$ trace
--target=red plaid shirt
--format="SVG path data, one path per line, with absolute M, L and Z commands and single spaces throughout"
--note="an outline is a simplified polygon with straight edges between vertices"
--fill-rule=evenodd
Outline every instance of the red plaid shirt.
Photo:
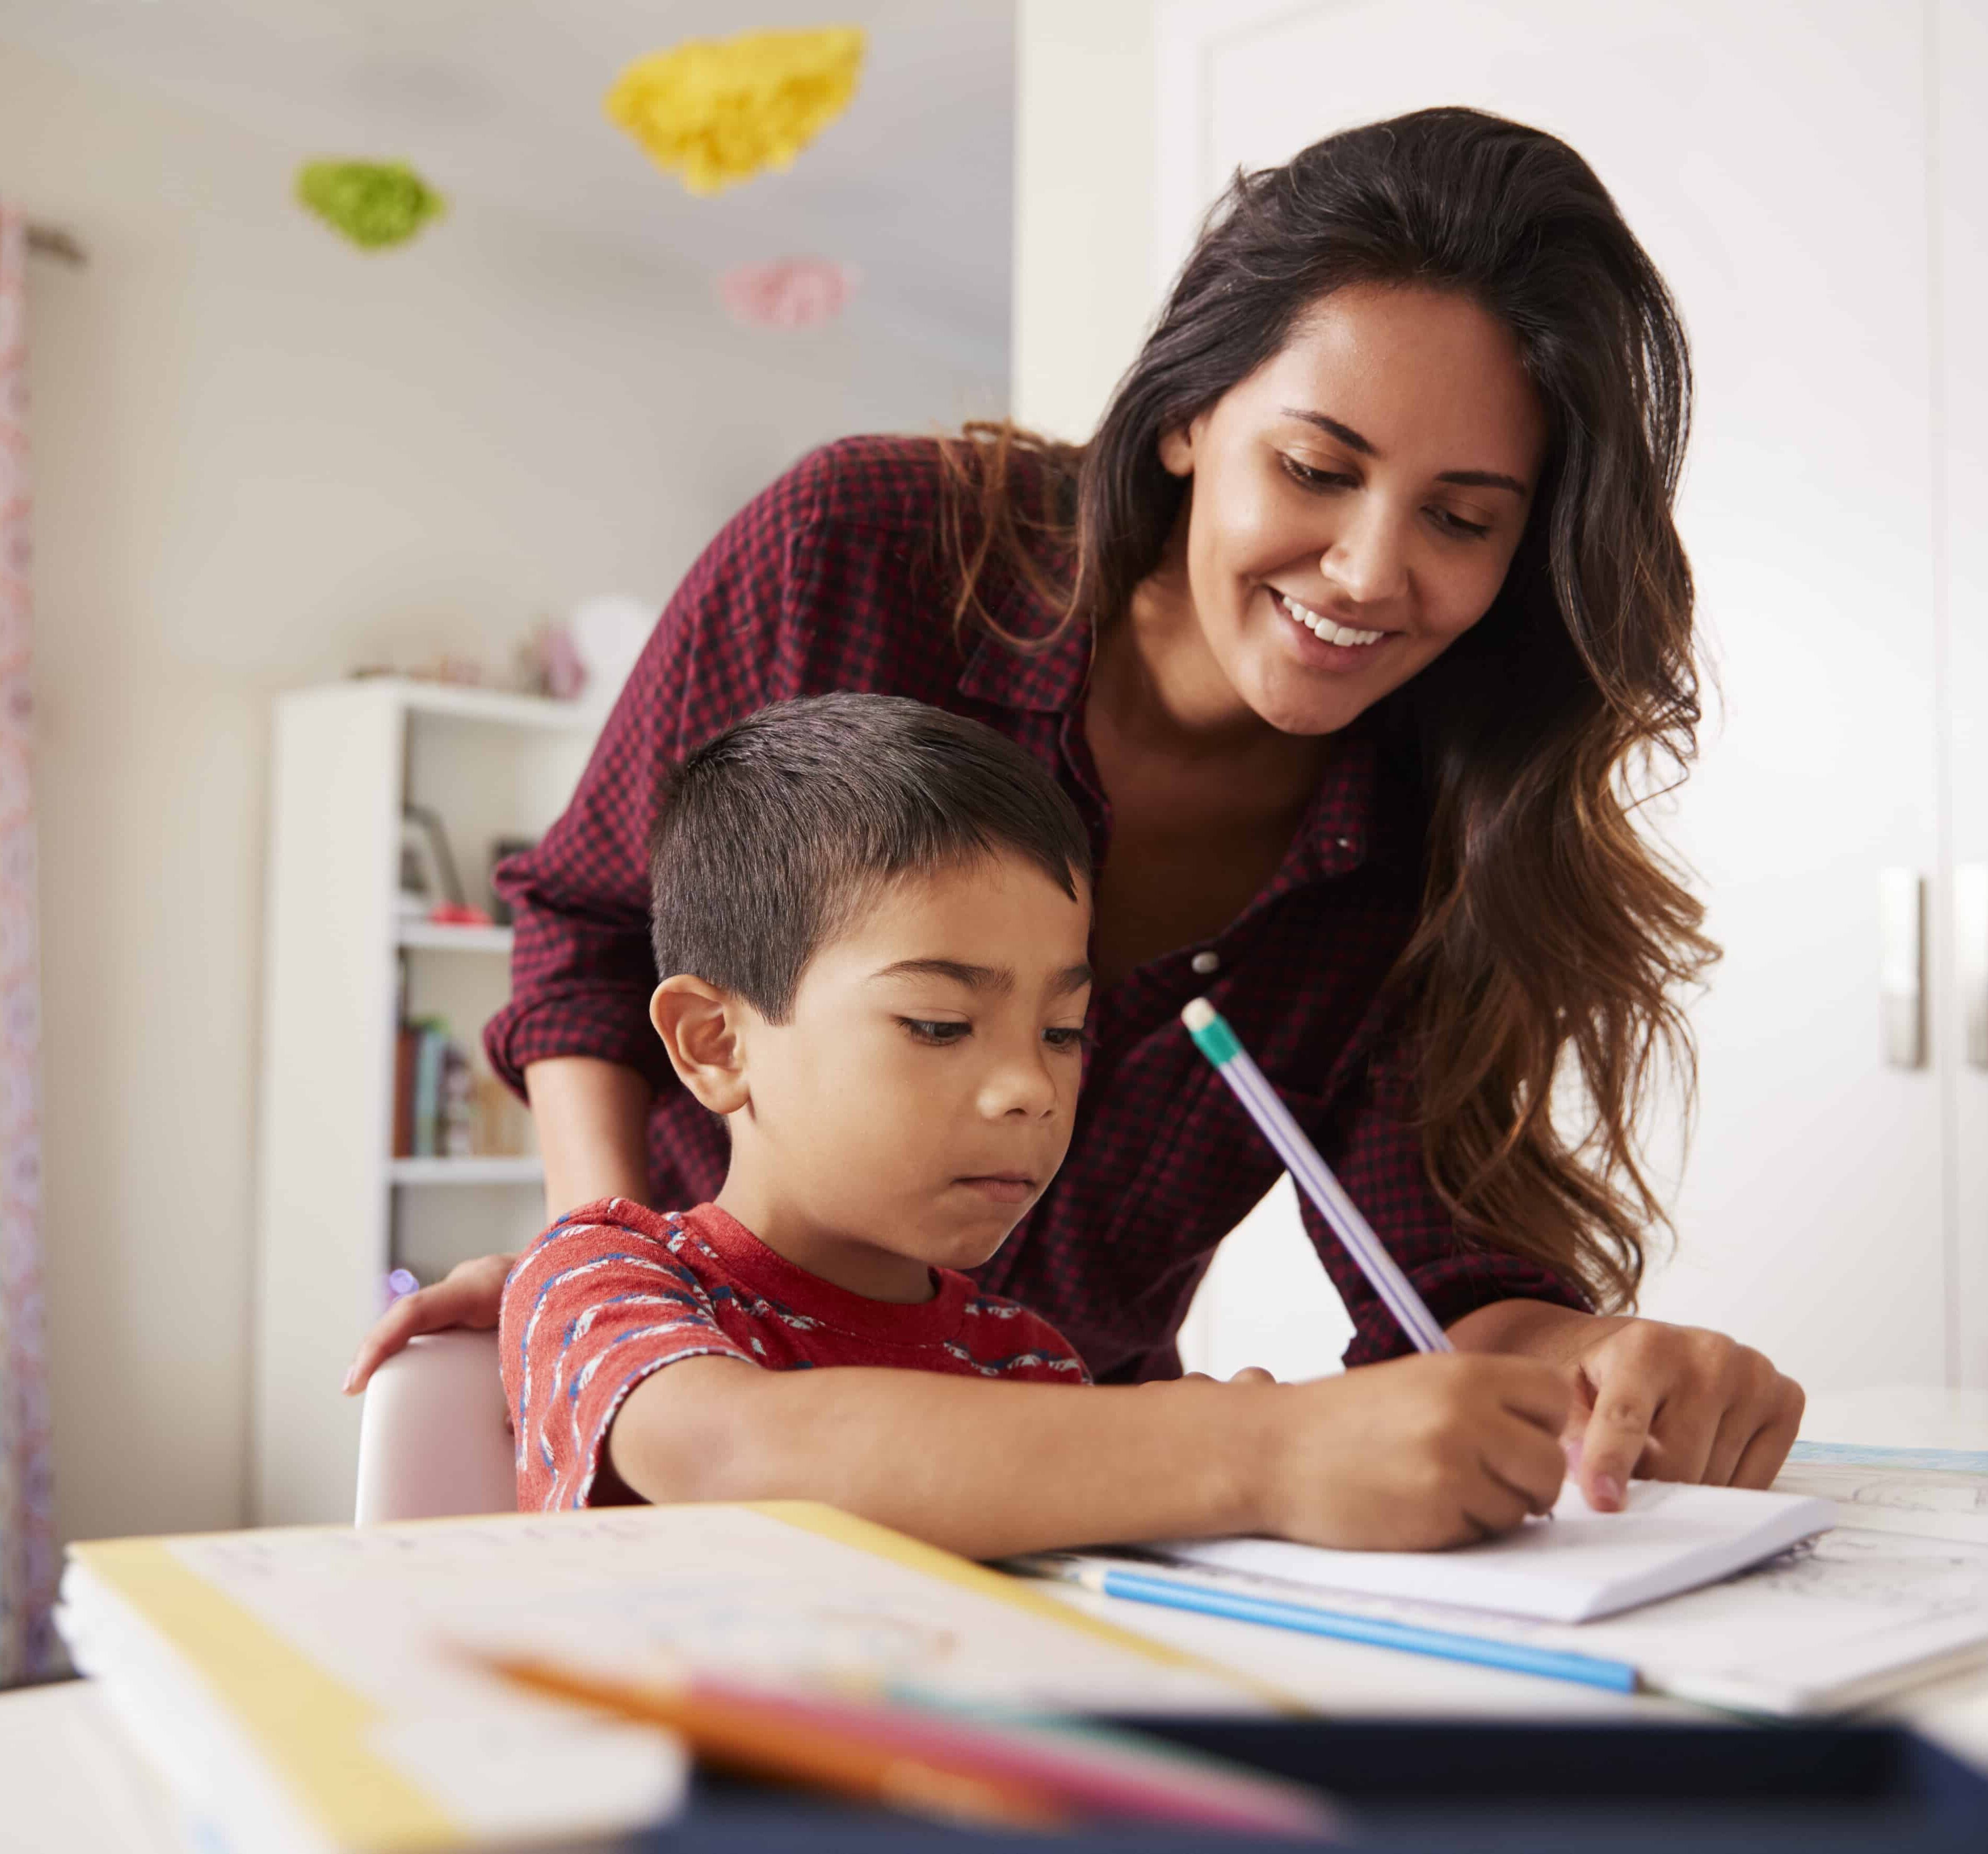
M 1180 1007 L 1203 993 L 1222 1010 L 1443 1324 L 1489 1301 L 1522 1296 L 1584 1306 L 1576 1290 L 1533 1261 L 1465 1245 L 1432 1187 L 1378 994 L 1414 924 L 1421 895 L 1422 823 L 1412 774 L 1390 763 L 1376 726 L 1364 720 L 1339 736 L 1340 751 L 1275 875 L 1222 932 L 1138 968 L 1090 1007 L 1090 1053 L 1070 1155 L 1050 1189 L 977 1277 L 982 1287 L 1030 1307 L 1070 1338 L 1100 1382 L 1177 1375 L 1175 1334 L 1214 1247 L 1276 1180 L 1275 1157 L 1178 1023 Z M 512 999 L 485 1032 L 492 1062 L 515 1087 L 533 1061 L 583 1054 L 641 1071 L 656 1089 L 647 1142 L 651 1203 L 696 1203 L 716 1196 L 727 1166 L 725 1130 L 677 1084 L 646 1013 L 654 984 L 645 847 L 658 770 L 768 702 L 843 688 L 904 695 L 984 722 L 1025 747 L 1061 783 L 1084 817 L 1102 868 L 1112 823 L 1082 726 L 1090 635 L 1075 628 L 1046 651 L 1026 655 L 985 634 L 957 643 L 948 618 L 958 584 L 936 548 L 940 472 L 931 441 L 864 437 L 815 452 L 750 504 L 713 541 L 672 598 L 627 682 L 569 808 L 536 849 L 504 864 L 498 885 L 516 912 Z M 1357 1326 L 1349 1365 L 1398 1354 L 1407 1341 L 1308 1205 L 1306 1225 Z M 991 602 L 1011 634 L 1043 635 L 1054 621 L 1019 584 L 994 585 Z

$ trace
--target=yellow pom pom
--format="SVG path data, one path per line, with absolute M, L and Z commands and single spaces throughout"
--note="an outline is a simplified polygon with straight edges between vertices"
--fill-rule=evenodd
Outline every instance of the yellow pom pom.
M 842 113 L 853 97 L 865 48 L 864 33 L 854 26 L 747 33 L 725 41 L 695 40 L 637 59 L 622 71 L 604 99 L 607 116 L 634 137 L 658 167 L 679 174 L 689 192 L 708 196 L 769 167 L 784 171 L 817 133 Z

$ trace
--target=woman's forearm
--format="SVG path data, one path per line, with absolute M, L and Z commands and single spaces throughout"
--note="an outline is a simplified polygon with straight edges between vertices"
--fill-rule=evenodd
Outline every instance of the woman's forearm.
M 645 1203 L 648 1193 L 646 1139 L 651 1097 L 648 1081 L 637 1071 L 593 1057 L 567 1057 L 539 1061 L 526 1067 L 525 1083 L 544 1159 L 547 1220 L 552 1222 L 578 1205 L 613 1196 Z

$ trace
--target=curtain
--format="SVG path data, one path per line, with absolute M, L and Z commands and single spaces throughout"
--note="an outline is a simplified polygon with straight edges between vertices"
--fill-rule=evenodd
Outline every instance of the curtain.
M 39 1010 L 36 847 L 30 762 L 32 712 L 25 303 L 27 223 L 0 202 L 0 1687 L 52 1672 L 57 1657 L 50 1616 L 56 1574 L 40 1257 L 39 1107 Z

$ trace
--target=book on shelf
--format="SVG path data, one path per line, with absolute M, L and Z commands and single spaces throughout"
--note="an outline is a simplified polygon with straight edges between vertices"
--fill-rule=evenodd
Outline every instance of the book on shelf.
M 414 1025 L 403 1020 L 396 1027 L 394 1105 L 391 1155 L 397 1159 L 413 1156 L 414 1151 L 414 1094 L 420 1033 Z
M 424 1019 L 414 1024 L 418 1036 L 413 1094 L 413 1155 L 423 1158 L 439 1156 L 442 1075 L 448 1042 L 448 1026 L 441 1019 Z
M 392 1155 L 395 1158 L 522 1157 L 529 1149 L 524 1110 L 499 1080 L 475 1063 L 441 1017 L 426 1017 L 401 1022 L 396 1036 Z

